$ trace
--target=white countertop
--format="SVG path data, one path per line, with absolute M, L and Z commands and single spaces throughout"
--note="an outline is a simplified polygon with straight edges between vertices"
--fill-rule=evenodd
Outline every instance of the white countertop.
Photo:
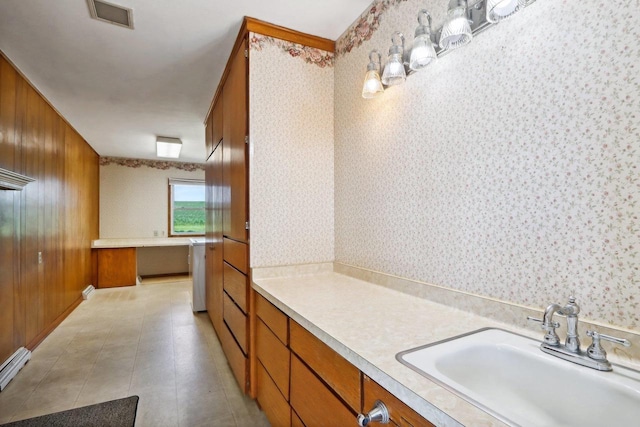
M 365 373 L 408 405 L 437 426 L 505 426 L 502 422 L 397 361 L 395 356 L 398 352 L 486 327 L 497 327 L 513 331 L 539 339 L 539 333 L 519 329 L 486 318 L 347 276 L 332 272 L 302 276 L 276 278 L 254 279 L 253 288 L 294 320 L 303 326 Z
M 177 246 L 187 246 L 191 244 L 191 238 L 187 237 L 177 237 L 173 238 L 113 238 L 93 240 L 91 246 L 93 248 L 115 248 L 148 247 Z

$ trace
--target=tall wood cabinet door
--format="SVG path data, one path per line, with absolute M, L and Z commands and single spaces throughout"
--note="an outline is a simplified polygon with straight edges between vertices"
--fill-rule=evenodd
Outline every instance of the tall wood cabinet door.
M 222 190 L 222 144 L 218 144 L 207 161 L 205 170 L 206 192 L 206 259 L 206 307 L 210 318 L 215 330 L 219 333 L 223 325 L 223 259 L 221 198 Z
M 223 231 L 225 236 L 238 241 L 247 242 L 246 222 L 248 217 L 248 193 L 247 189 L 248 151 L 246 142 L 248 123 L 247 105 L 248 61 L 245 56 L 246 40 L 234 55 L 229 74 L 223 89 L 223 151 L 225 188 L 224 201 Z
M 211 112 L 207 118 L 205 129 L 205 135 L 206 157 L 208 158 L 212 153 L 215 146 L 213 139 L 213 112 Z

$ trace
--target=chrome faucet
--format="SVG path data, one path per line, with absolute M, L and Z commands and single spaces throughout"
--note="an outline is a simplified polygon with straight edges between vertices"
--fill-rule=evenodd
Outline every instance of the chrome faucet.
M 600 344 L 601 338 L 627 347 L 631 346 L 630 341 L 601 334 L 594 331 L 587 331 L 587 335 L 593 338 L 593 342 L 586 352 L 580 350 L 580 340 L 578 334 L 578 316 L 580 308 L 575 301 L 575 297 L 572 296 L 564 307 L 557 304 L 551 304 L 546 308 L 542 319 L 527 317 L 528 320 L 540 323 L 545 334 L 540 347 L 542 351 L 568 361 L 602 371 L 612 371 L 611 363 L 606 359 L 606 353 Z M 566 316 L 567 326 L 567 333 L 564 345 L 560 344 L 560 340 L 555 330 L 561 325 L 552 319 L 555 314 Z

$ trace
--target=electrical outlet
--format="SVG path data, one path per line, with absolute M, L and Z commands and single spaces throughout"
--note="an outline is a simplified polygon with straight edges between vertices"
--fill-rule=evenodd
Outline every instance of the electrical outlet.
M 42 252 L 40 250 L 38 253 L 38 264 L 42 264 L 43 260 L 42 256 Z
M 158 230 L 154 230 L 153 232 L 153 236 L 156 237 L 158 237 L 159 233 L 158 235 L 159 231 Z

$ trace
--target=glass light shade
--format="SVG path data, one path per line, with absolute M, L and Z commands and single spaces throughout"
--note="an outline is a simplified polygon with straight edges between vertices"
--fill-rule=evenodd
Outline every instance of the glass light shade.
M 362 93 L 363 98 L 368 99 L 374 98 L 384 92 L 384 90 L 379 74 L 377 70 L 370 70 L 366 72 Z
M 442 28 L 441 36 L 439 42 L 440 49 L 451 50 L 467 45 L 472 39 L 472 34 L 469 21 L 466 15 L 466 1 L 465 6 L 457 7 L 453 9 L 449 10 L 449 15 Z
M 418 18 L 419 25 L 416 30 L 410 57 L 410 69 L 416 71 L 423 69 L 433 61 L 436 57 L 436 53 L 430 37 L 431 30 L 430 32 L 431 17 L 426 10 L 422 10 L 419 15 Z
M 487 22 L 496 23 L 513 15 L 526 5 L 527 0 L 487 0 L 486 13 Z
M 401 84 L 406 80 L 406 74 L 403 62 L 402 61 L 402 54 L 391 54 L 387 63 L 385 66 L 382 77 L 382 83 L 387 86 L 391 86 Z
M 182 145 L 181 140 L 176 138 L 157 137 L 156 146 L 157 153 L 157 157 L 170 158 L 179 158 L 180 153 Z
M 420 36 L 414 40 L 410 60 L 410 68 L 415 71 L 423 69 L 433 61 L 436 57 L 436 53 L 430 38 L 427 34 Z

